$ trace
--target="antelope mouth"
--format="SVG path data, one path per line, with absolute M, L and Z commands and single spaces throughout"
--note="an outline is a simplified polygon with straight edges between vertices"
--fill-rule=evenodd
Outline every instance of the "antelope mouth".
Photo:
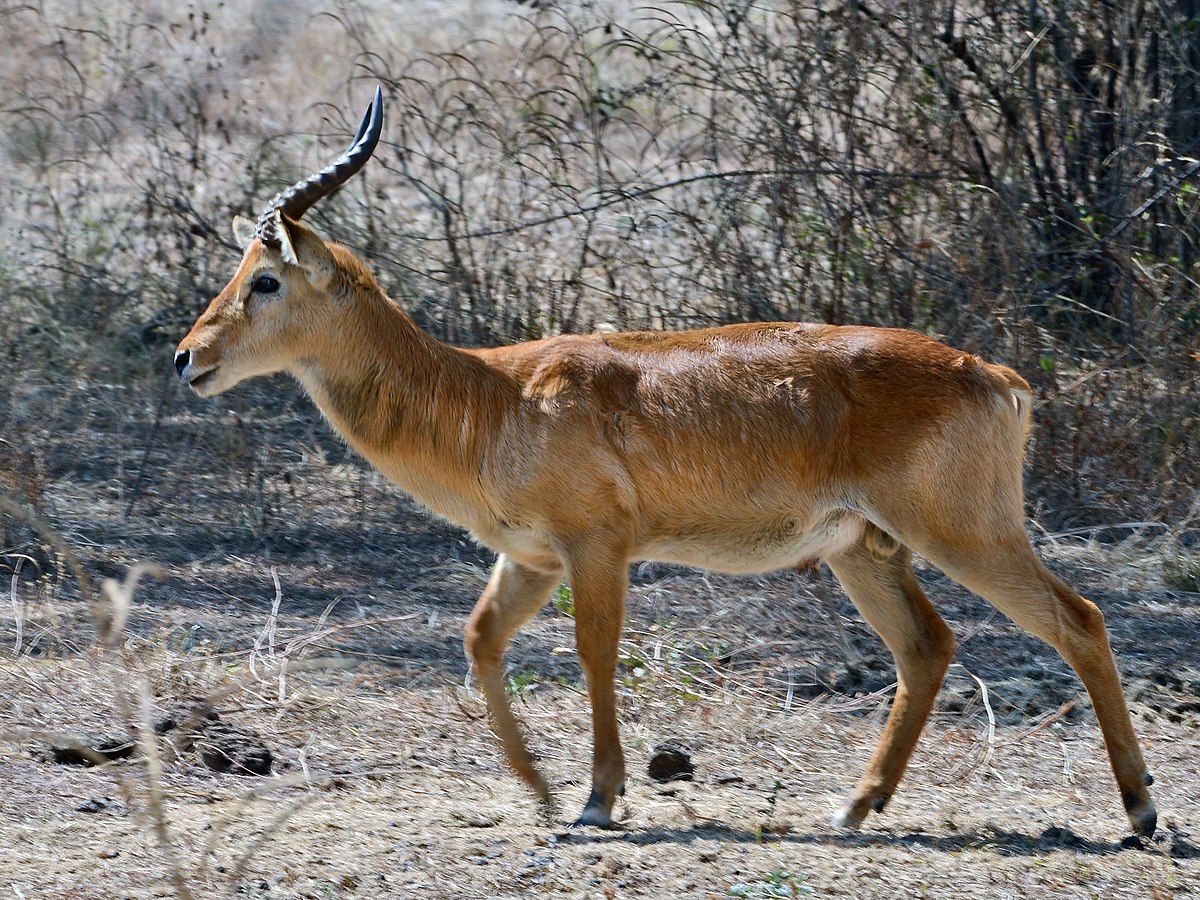
M 215 378 L 217 367 L 214 367 L 189 378 L 187 384 L 193 391 L 202 396 L 206 394 L 206 387 L 211 385 Z

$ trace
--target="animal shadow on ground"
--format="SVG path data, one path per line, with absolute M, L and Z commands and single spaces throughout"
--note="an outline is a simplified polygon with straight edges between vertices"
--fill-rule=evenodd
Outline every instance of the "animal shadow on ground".
M 602 831 L 563 831 L 556 835 L 558 842 L 580 844 L 606 844 L 620 841 L 641 846 L 665 843 L 689 844 L 703 840 L 717 840 L 729 843 L 774 843 L 797 845 L 823 845 L 847 848 L 886 847 L 921 847 L 940 852 L 951 853 L 969 850 L 990 850 L 1001 856 L 1034 856 L 1060 850 L 1095 856 L 1111 855 L 1129 849 L 1141 849 L 1151 852 L 1166 852 L 1174 859 L 1192 859 L 1200 857 L 1200 848 L 1181 834 L 1173 834 L 1168 839 L 1146 840 L 1131 836 L 1119 842 L 1089 839 L 1059 826 L 1049 827 L 1037 836 L 1014 830 L 988 828 L 945 835 L 934 835 L 918 831 L 901 834 L 822 831 L 806 834 L 800 833 L 768 834 L 728 826 L 706 825 L 693 827 L 651 827 L 634 832 L 617 829 Z

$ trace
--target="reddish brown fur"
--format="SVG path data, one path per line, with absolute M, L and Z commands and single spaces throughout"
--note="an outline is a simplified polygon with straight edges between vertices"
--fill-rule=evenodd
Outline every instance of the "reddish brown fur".
M 1155 829 L 1147 778 L 1098 609 L 1052 576 L 1035 557 L 1023 529 L 1021 466 L 1030 408 L 1029 385 L 1015 373 L 906 330 L 795 324 L 743 324 L 690 332 L 563 336 L 487 350 L 451 349 L 420 331 L 349 251 L 321 240 L 300 223 L 285 223 L 299 265 L 286 265 L 277 251 L 253 241 L 233 279 L 180 344 L 181 373 L 206 397 L 253 375 L 284 369 L 298 378 L 336 429 L 370 462 L 431 509 L 466 528 L 501 555 L 466 629 L 466 644 L 508 759 L 545 802 L 550 800 L 506 700 L 502 665 L 508 639 L 566 576 L 574 591 L 579 652 L 594 712 L 593 790 L 580 822 L 606 825 L 625 776 L 612 691 L 629 562 L 651 558 L 732 571 L 761 571 L 825 560 L 896 657 L 899 688 L 878 749 L 836 822 L 853 826 L 884 804 L 896 788 L 953 653 L 955 641 L 911 574 L 911 552 L 919 552 L 1063 653 L 1090 691 L 1133 827 L 1143 834 Z M 284 286 L 276 296 L 250 296 L 250 283 L 266 271 Z

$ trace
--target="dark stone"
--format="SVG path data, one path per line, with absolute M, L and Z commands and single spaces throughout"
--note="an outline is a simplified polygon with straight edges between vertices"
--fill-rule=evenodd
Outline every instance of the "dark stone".
M 695 767 L 687 750 L 676 742 L 666 742 L 655 747 L 655 752 L 648 765 L 648 774 L 655 781 L 662 783 L 673 781 L 693 781 Z
M 136 749 L 138 743 L 126 733 L 115 732 L 83 735 L 79 734 L 71 734 L 49 746 L 49 757 L 52 762 L 63 765 L 93 766 L 130 757 Z

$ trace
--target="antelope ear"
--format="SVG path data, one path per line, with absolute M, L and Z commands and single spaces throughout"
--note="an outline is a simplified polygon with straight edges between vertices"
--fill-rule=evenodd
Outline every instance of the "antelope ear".
M 294 248 L 288 222 L 279 209 L 274 209 L 271 214 L 274 220 L 273 237 L 277 237 L 280 245 L 279 250 L 284 262 L 291 265 L 300 265 Z
M 232 224 L 232 229 L 235 240 L 243 250 L 251 243 L 256 234 L 256 223 L 240 214 L 234 217 Z
M 301 268 L 312 285 L 319 288 L 325 288 L 333 276 L 335 267 L 332 255 L 323 239 L 305 224 L 283 217 L 281 233 L 285 260 Z M 286 255 L 289 251 L 294 255 L 294 259 L 290 261 Z

